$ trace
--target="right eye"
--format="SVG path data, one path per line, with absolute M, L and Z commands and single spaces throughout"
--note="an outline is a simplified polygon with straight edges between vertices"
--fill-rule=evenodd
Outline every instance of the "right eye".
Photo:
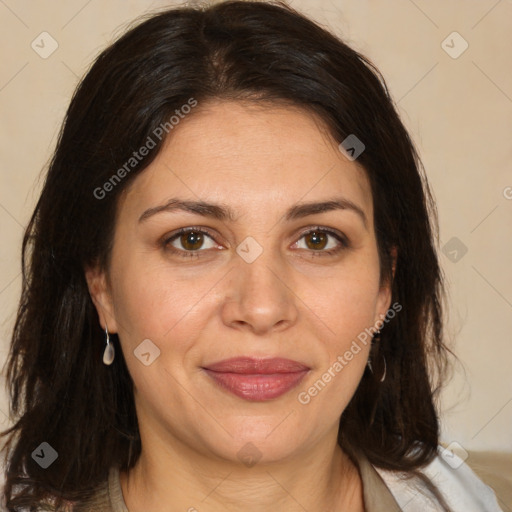
M 205 236 L 214 242 L 213 236 L 203 228 L 190 227 L 188 228 L 182 228 L 170 236 L 165 238 L 162 244 L 164 248 L 179 256 L 186 258 L 195 257 L 199 257 L 198 253 L 204 251 Z M 183 248 L 176 247 L 173 242 L 177 242 Z M 210 247 L 206 247 L 206 249 L 212 249 L 216 244 L 212 244 Z

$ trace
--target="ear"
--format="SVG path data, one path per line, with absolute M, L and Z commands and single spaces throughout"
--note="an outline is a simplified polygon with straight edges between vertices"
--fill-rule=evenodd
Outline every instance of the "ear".
M 392 274 L 391 279 L 386 280 L 386 281 L 381 287 L 379 291 L 378 299 L 377 304 L 377 312 L 378 316 L 375 320 L 375 322 L 385 317 L 389 309 L 391 304 L 392 292 L 392 287 L 394 279 L 396 267 L 397 257 L 397 249 L 394 245 L 391 250 L 392 264 Z
M 96 308 L 101 326 L 104 331 L 107 326 L 110 333 L 117 333 L 118 331 L 111 292 L 107 277 L 106 272 L 100 269 L 98 265 L 94 267 L 87 267 L 85 270 L 85 276 L 91 298 Z

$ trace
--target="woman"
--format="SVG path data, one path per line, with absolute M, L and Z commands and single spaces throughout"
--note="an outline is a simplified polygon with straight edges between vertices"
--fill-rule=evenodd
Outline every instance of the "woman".
M 24 285 L 8 363 L 12 415 L 20 418 L 9 431 L 4 497 L 7 510 L 48 506 L 56 510 L 91 511 L 238 510 L 329 511 L 459 510 L 500 511 L 494 495 L 459 458 L 456 471 L 441 457 L 433 378 L 445 375 L 447 353 L 442 334 L 442 278 L 435 250 L 435 208 L 414 147 L 393 106 L 383 79 L 370 62 L 320 27 L 281 3 L 227 2 L 206 9 L 180 8 L 157 14 L 132 29 L 99 56 L 72 99 L 39 202 L 25 234 L 23 246 Z

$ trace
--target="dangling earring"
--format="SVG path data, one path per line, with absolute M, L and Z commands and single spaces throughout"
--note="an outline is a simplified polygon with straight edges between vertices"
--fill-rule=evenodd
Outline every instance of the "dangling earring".
M 384 356 L 382 356 L 384 364 L 384 371 L 382 376 L 379 381 L 379 382 L 383 383 L 386 377 L 387 368 L 386 361 Z M 374 343 L 379 343 L 380 341 L 380 331 L 377 331 L 373 337 L 372 342 L 372 347 Z M 367 365 L 369 369 L 372 374 L 374 373 L 373 371 L 371 359 L 371 353 L 370 355 L 367 364 Z
M 108 331 L 108 327 L 106 326 L 105 332 L 106 338 L 106 345 L 103 356 L 103 363 L 106 365 L 111 365 L 114 359 L 115 355 L 115 350 L 114 345 L 110 343 L 109 335 Z
M 379 382 L 383 383 L 386 377 L 386 375 L 387 369 L 386 360 L 384 356 L 382 356 L 384 364 L 384 369 L 382 377 L 381 377 Z

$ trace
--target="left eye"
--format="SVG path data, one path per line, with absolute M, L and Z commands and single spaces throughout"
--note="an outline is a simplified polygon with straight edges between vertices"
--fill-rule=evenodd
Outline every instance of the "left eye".
M 316 252 L 323 252 L 330 254 L 348 246 L 346 239 L 342 236 L 330 230 L 316 228 L 314 229 L 302 234 L 300 240 L 304 239 L 305 241 L 306 247 L 299 247 L 301 248 L 310 249 Z M 329 238 L 334 238 L 337 242 L 332 243 L 330 247 L 328 247 L 329 243 Z

